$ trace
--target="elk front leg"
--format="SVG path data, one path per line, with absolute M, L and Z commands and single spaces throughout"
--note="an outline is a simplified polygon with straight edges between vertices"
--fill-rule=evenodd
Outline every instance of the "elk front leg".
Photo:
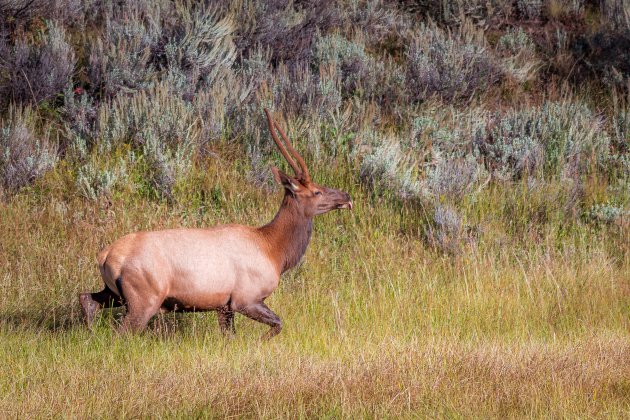
M 230 307 L 229 302 L 228 304 L 218 309 L 217 313 L 218 319 L 219 324 L 221 332 L 226 336 L 232 336 L 235 334 L 234 317 L 234 311 Z
M 109 288 L 105 287 L 101 292 L 91 293 L 83 293 L 79 294 L 79 298 L 84 322 L 87 327 L 91 329 L 97 311 L 104 307 L 118 307 L 123 305 L 123 303 L 119 296 L 112 292 Z
M 268 307 L 262 302 L 249 305 L 237 310 L 240 313 L 254 320 L 270 326 L 270 330 L 261 337 L 263 340 L 267 340 L 280 333 L 282 327 L 282 323 L 279 317 Z

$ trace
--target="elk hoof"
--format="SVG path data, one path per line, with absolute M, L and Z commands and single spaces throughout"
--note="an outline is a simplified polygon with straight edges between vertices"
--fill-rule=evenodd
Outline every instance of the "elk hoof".
M 91 297 L 89 293 L 81 293 L 79 296 L 83 318 L 85 325 L 91 330 L 96 311 L 99 307 L 98 303 L 94 301 Z

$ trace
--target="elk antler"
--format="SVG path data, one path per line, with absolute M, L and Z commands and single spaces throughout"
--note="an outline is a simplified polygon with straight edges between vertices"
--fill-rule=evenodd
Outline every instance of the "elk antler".
M 285 158 L 295 172 L 297 177 L 305 181 L 310 181 L 310 175 L 304 160 L 298 152 L 294 148 L 281 128 L 272 118 L 269 110 L 265 108 L 264 110 L 266 114 L 271 134 L 274 141 Z M 286 148 L 277 136 L 274 129 L 277 129 L 286 144 Z M 298 166 L 287 151 L 287 147 L 299 164 Z
M 287 147 L 297 161 L 301 168 L 301 172 L 303 180 L 310 181 L 310 175 L 308 169 L 304 160 L 298 152 L 294 148 L 281 128 L 276 122 L 274 122 L 275 126 L 279 132 L 286 143 Z

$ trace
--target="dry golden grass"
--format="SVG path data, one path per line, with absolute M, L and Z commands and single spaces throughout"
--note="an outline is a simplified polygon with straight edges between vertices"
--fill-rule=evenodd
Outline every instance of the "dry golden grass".
M 516 204 L 500 190 L 490 190 L 467 210 L 468 218 L 484 224 L 480 238 L 458 256 L 446 256 L 427 248 L 414 226 L 422 211 L 375 200 L 343 177 L 324 181 L 350 190 L 357 204 L 354 212 L 335 212 L 317 219 L 313 240 L 302 265 L 285 276 L 268 303 L 284 320 L 285 330 L 268 344 L 257 340 L 267 328 L 237 315 L 237 337 L 231 341 L 221 338 L 214 314 L 165 315 L 153 321 L 147 334 L 119 337 L 112 330 L 122 314 L 105 312 L 93 334 L 81 326 L 76 293 L 101 287 L 93 257 L 102 246 L 128 231 L 176 226 L 202 226 L 231 221 L 257 225 L 271 218 L 279 202 L 279 192 L 271 197 L 252 188 L 241 189 L 246 180 L 232 167 L 210 170 L 189 189 L 223 187 L 213 200 L 200 206 L 186 200 L 171 207 L 142 199 L 117 197 L 110 207 L 64 196 L 55 178 L 47 180 L 50 190 L 18 196 L 0 206 L 0 284 L 0 417 L 334 417 L 628 417 L 630 413 L 630 272 L 625 236 L 583 225 L 563 226 L 554 220 L 536 227 L 521 221 L 535 205 L 535 197 L 519 198 Z
M 3 417 L 20 417 L 24 412 L 43 417 L 64 415 L 73 417 L 202 416 L 293 417 L 297 415 L 318 417 L 395 416 L 548 416 L 552 417 L 627 416 L 630 367 L 628 360 L 630 343 L 627 337 L 611 334 L 593 335 L 567 343 L 530 340 L 509 344 L 441 338 L 429 335 L 399 340 L 392 338 L 373 341 L 362 337 L 344 341 L 332 336 L 324 348 L 313 342 L 295 346 L 287 338 L 262 346 L 251 338 L 241 337 L 230 343 L 211 337 L 158 339 L 151 337 L 124 339 L 101 333 L 94 337 L 75 331 L 61 338 L 34 334 L 8 340 L 2 346 L 12 353 L 4 365 L 1 407 Z

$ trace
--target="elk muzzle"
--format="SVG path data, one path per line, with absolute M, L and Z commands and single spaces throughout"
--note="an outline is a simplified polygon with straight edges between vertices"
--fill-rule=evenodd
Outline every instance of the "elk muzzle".
M 337 194 L 336 201 L 336 209 L 347 209 L 352 210 L 353 206 L 353 204 L 351 198 L 349 194 L 345 192 L 334 190 Z

